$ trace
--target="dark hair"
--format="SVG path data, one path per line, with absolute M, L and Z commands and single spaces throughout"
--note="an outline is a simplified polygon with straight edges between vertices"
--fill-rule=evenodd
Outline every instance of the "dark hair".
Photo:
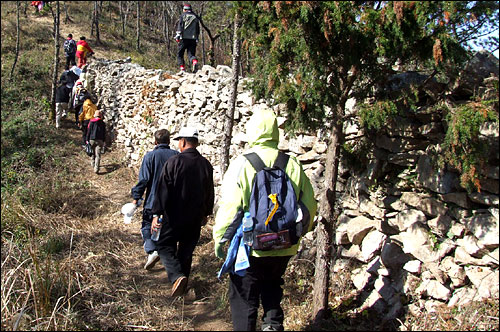
M 198 139 L 194 137 L 182 137 L 183 139 L 191 145 L 195 147 L 198 146 Z
M 67 37 L 72 38 L 73 37 L 71 33 L 67 35 L 69 36 Z
M 161 130 L 157 130 L 154 135 L 156 143 L 159 144 L 169 144 L 170 142 L 170 134 L 168 130 L 166 129 L 159 129 Z
M 84 40 L 87 38 L 85 36 L 81 36 L 80 39 L 80 40 Z

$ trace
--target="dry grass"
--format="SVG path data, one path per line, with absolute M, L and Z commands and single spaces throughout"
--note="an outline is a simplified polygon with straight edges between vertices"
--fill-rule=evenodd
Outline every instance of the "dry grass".
M 203 228 L 199 244 L 195 252 L 188 294 L 183 298 L 173 299 L 169 297 L 170 288 L 163 265 L 159 264 L 149 272 L 142 269 L 145 259 L 140 232 L 140 217 L 136 215 L 132 224 L 125 225 L 119 211 L 123 204 L 130 201 L 130 190 L 137 180 L 137 169 L 127 168 L 123 162 L 123 152 L 114 147 L 103 156 L 101 175 L 92 173 L 89 160 L 79 147 L 80 132 L 72 127 L 70 119 L 65 119 L 56 144 L 63 151 L 57 154 L 58 166 L 53 160 L 31 175 L 24 185 L 32 195 L 22 201 L 18 192 L 11 195 L 2 192 L 1 214 L 2 220 L 1 243 L 1 330 L 232 330 L 227 294 L 228 278 L 218 281 L 216 274 L 223 262 L 214 257 L 211 230 L 212 220 Z M 347 270 L 336 274 L 331 282 L 330 304 L 331 310 L 329 319 L 319 326 L 311 323 L 312 287 L 314 276 L 314 262 L 295 258 L 290 264 L 285 276 L 283 307 L 285 314 L 285 328 L 289 330 L 498 330 L 498 300 L 475 304 L 461 310 L 444 307 L 433 313 L 423 312 L 415 316 L 407 312 L 398 322 L 380 326 L 378 317 L 367 311 L 359 313 L 356 309 L 357 294 L 349 281 Z M 50 17 L 28 17 L 40 31 L 28 26 L 24 27 L 26 47 L 29 38 L 34 38 L 38 44 L 47 44 L 47 29 L 42 26 L 51 23 Z M 14 36 L 15 24 L 12 18 L 15 1 L 8 12 L 9 19 L 2 21 L 2 51 L 13 52 L 12 40 L 3 36 Z M 93 46 L 98 57 L 124 58 L 126 53 L 111 53 L 109 45 Z M 61 26 L 61 34 L 90 35 L 87 31 L 76 23 Z M 103 39 L 111 40 L 112 33 L 107 34 L 104 28 L 101 32 Z M 76 10 L 71 13 L 75 21 L 83 12 Z M 5 9 L 10 4 L 2 4 L 2 19 Z M 2 69 L 11 69 L 4 66 L 7 62 L 2 61 Z M 43 50 L 53 46 L 42 45 Z

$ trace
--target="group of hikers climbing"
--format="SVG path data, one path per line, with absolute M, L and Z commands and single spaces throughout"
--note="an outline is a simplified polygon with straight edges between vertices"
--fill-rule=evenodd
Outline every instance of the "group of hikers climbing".
M 170 147 L 170 132 L 166 129 L 159 129 L 154 133 L 155 146 L 153 150 L 146 153 L 141 164 L 138 181 L 131 191 L 132 203 L 136 205 L 143 202 L 141 230 L 143 245 L 147 258 L 144 269 L 150 270 L 160 261 L 165 269 L 171 286 L 170 296 L 174 297 L 185 295 L 188 285 L 194 250 L 200 238 L 201 229 L 215 210 L 215 223 L 213 227 L 214 255 L 225 260 L 218 274 L 219 279 L 225 273 L 230 273 L 229 298 L 234 330 L 256 330 L 259 305 L 263 307 L 262 330 L 283 330 L 284 313 L 281 307 L 283 277 L 289 261 L 297 253 L 301 237 L 313 228 L 313 221 L 318 207 L 311 183 L 298 159 L 278 150 L 279 134 L 276 114 L 270 109 L 255 111 L 246 125 L 246 133 L 250 148 L 231 162 L 223 178 L 219 199 L 215 207 L 213 166 L 197 149 L 201 138 L 197 129 L 192 127 L 182 127 L 174 138 L 177 142 L 178 151 Z M 242 221 L 244 216 L 250 217 L 253 225 L 250 229 L 243 228 Z M 152 241 L 152 234 L 159 232 L 159 238 Z M 250 243 L 242 241 L 245 236 L 251 239 Z
M 86 36 L 81 36 L 79 41 L 77 42 L 74 40 L 72 34 L 68 34 L 68 36 L 63 45 L 64 54 L 66 59 L 66 65 L 65 69 L 68 70 L 70 67 L 70 65 L 76 65 L 80 68 L 87 64 L 87 60 L 88 56 L 94 55 L 94 51 L 90 47 L 86 40 Z M 76 62 L 75 58 L 78 58 L 78 63 Z
M 144 269 L 150 270 L 161 260 L 171 286 L 170 296 L 175 297 L 186 294 L 191 270 L 194 250 L 200 238 L 201 229 L 214 214 L 213 238 L 215 256 L 224 260 L 217 277 L 229 273 L 229 298 L 234 330 L 256 330 L 259 306 L 263 307 L 262 330 L 283 330 L 284 313 L 281 307 L 285 271 L 291 258 L 297 253 L 301 237 L 312 229 L 317 207 L 312 186 L 299 161 L 295 157 L 278 151 L 279 135 L 276 114 L 270 109 L 255 111 L 245 127 L 250 149 L 232 161 L 224 175 L 218 201 L 216 205 L 212 163 L 197 150 L 201 137 L 196 127 L 182 127 L 176 134 L 177 150 L 170 147 L 170 132 L 162 127 L 154 133 L 154 149 L 145 154 L 139 170 L 138 181 L 131 190 L 132 204 L 137 207 L 143 203 L 141 230 L 143 247 L 147 257 Z M 56 95 L 56 127 L 60 127 L 60 119 L 73 109 L 75 116 L 75 125 L 82 130 L 82 147 L 89 145 L 94 171 L 98 174 L 101 155 L 105 146 L 106 130 L 102 112 L 98 109 L 89 90 L 86 56 L 94 53 L 82 36 L 77 44 L 70 33 L 65 43 L 66 69 L 61 77 Z M 177 24 L 175 39 L 179 44 L 177 59 L 181 75 L 186 71 L 183 53 L 187 52 L 192 72 L 198 71 L 198 61 L 195 55 L 200 21 L 189 4 L 184 4 L 182 14 Z M 241 225 L 244 217 L 251 220 L 251 227 Z M 159 232 L 157 240 L 151 237 Z M 75 54 L 79 61 L 75 64 Z
M 105 150 L 106 128 L 103 118 L 103 112 L 97 108 L 96 102 L 91 95 L 88 68 L 86 61 L 87 54 L 91 54 L 95 53 L 90 49 L 83 35 L 77 44 L 72 38 L 72 34 L 69 34 L 67 39 L 64 44 L 64 48 L 66 60 L 66 66 L 65 71 L 61 74 L 56 91 L 55 97 L 56 107 L 55 122 L 56 128 L 60 128 L 61 124 L 61 119 L 67 116 L 70 111 L 74 111 L 75 126 L 82 130 L 82 148 L 87 149 L 87 153 L 91 158 L 91 164 L 95 173 L 99 173 L 101 155 Z M 75 54 L 79 58 L 77 66 L 75 62 Z

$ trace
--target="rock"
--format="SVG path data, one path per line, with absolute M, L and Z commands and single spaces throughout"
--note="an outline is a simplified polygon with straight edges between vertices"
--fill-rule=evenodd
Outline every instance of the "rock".
M 443 194 L 447 194 L 451 192 L 455 189 L 458 182 L 457 174 L 442 170 L 436 171 L 432 165 L 430 157 L 427 155 L 422 155 L 418 160 L 417 172 L 418 174 L 418 181 L 425 187 L 437 193 Z
M 377 223 L 371 219 L 367 218 L 363 216 L 360 216 L 349 220 L 347 228 L 347 235 L 350 242 L 357 245 L 361 244 L 362 241 L 366 234 L 372 230 L 376 228 Z
M 453 90 L 453 94 L 458 96 L 458 98 L 465 98 L 469 96 L 472 96 L 479 86 L 483 84 L 484 79 L 493 74 L 495 77 L 499 77 L 499 60 L 492 54 L 486 51 L 478 51 L 465 67 L 464 71 L 461 73 L 459 78 L 456 82 Z
M 361 252 L 365 262 L 370 261 L 381 248 L 383 245 L 387 237 L 384 233 L 380 232 L 377 230 L 373 230 L 365 236 L 362 242 L 361 247 Z
M 499 247 L 499 220 L 497 216 L 496 218 L 490 213 L 481 213 L 469 218 L 465 219 L 465 225 L 468 230 L 474 234 L 480 244 L 486 247 Z
M 435 280 L 426 280 L 417 288 L 416 292 L 422 296 L 429 296 L 435 299 L 439 300 L 448 301 L 451 297 L 451 291 L 447 287 Z
M 493 298 L 499 299 L 499 273 L 498 269 L 494 270 L 487 267 L 470 266 L 465 268 L 465 272 L 470 281 L 474 284 L 479 293 L 480 299 Z
M 389 225 L 396 228 L 400 231 L 404 231 L 412 225 L 416 223 L 426 223 L 427 219 L 424 214 L 424 213 L 418 210 L 412 209 L 408 209 L 410 210 L 405 210 L 398 213 L 394 219 L 389 219 Z
M 447 210 L 443 203 L 433 198 L 428 196 L 410 192 L 404 192 L 401 197 L 401 201 L 410 206 L 414 207 L 423 212 L 428 216 L 434 217 L 440 215 L 446 214 Z
M 407 263 L 410 259 L 403 251 L 401 247 L 397 244 L 388 240 L 384 245 L 381 251 L 380 257 L 383 264 L 388 268 L 394 271 L 400 270 L 403 265 Z

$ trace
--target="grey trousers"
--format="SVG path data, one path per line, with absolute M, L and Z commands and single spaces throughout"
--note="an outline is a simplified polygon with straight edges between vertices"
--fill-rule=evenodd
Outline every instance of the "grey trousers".
M 91 157 L 92 161 L 92 166 L 94 167 L 94 171 L 97 173 L 99 170 L 101 156 L 103 149 L 104 145 L 104 141 L 102 140 L 90 140 L 89 142 L 92 148 L 93 153 Z

